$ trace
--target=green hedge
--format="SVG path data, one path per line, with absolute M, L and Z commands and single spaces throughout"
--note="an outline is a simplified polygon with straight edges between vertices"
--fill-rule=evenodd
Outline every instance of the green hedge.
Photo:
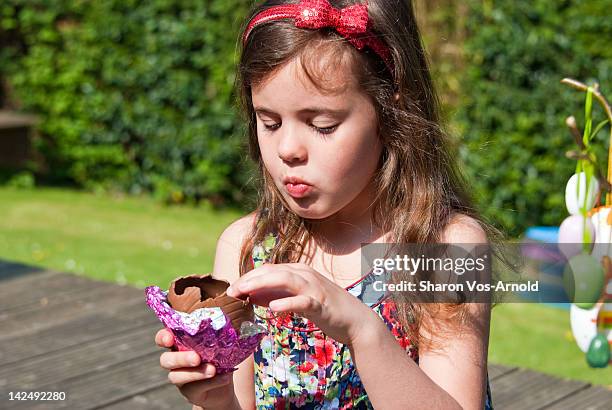
M 60 0 L 4 0 L 0 6 L 0 69 L 14 90 L 14 96 L 23 109 L 41 115 L 39 148 L 48 160 L 51 180 L 72 181 L 84 187 L 118 188 L 134 193 L 153 191 L 161 198 L 177 201 L 206 198 L 218 201 L 242 201 L 246 173 L 240 152 L 242 126 L 232 105 L 237 33 L 249 3 L 242 0 L 116 0 L 94 1 Z
M 465 143 L 462 149 L 462 158 L 473 181 L 482 209 L 512 234 L 520 234 L 527 227 L 535 224 L 558 225 L 567 214 L 564 203 L 565 183 L 573 172 L 576 163 L 564 157 L 565 151 L 576 147 L 564 124 L 565 117 L 573 113 L 582 125 L 584 95 L 559 83 L 564 76 L 584 81 L 598 80 L 603 90 L 612 96 L 612 49 L 609 42 L 612 37 L 612 0 L 582 1 L 521 0 L 509 1 L 471 1 L 468 23 L 469 32 L 466 45 L 467 68 L 462 82 L 464 99 L 460 103 L 459 122 Z M 597 138 L 604 150 L 608 147 L 606 132 L 600 132 Z M 599 155 L 605 164 L 606 155 Z
M 233 86 L 238 26 L 251 3 L 243 0 L 116 0 L 94 1 L 62 0 L 4 0 L 0 6 L 0 75 L 11 84 L 11 96 L 25 110 L 41 116 L 39 148 L 48 160 L 51 181 L 70 181 L 89 188 L 112 187 L 135 193 L 151 191 L 163 200 L 208 199 L 241 202 L 249 192 L 243 191 L 248 173 L 240 148 L 243 127 L 234 110 Z M 567 115 L 576 113 L 580 123 L 583 96 L 558 83 L 565 75 L 584 81 L 598 79 L 604 91 L 612 88 L 612 52 L 608 44 L 612 33 L 612 19 L 608 18 L 612 0 L 586 1 L 519 0 L 512 2 L 468 0 L 466 30 L 456 26 L 457 40 L 466 37 L 464 59 L 449 79 L 461 85 L 461 89 L 441 90 L 455 95 L 451 103 L 459 105 L 456 120 L 465 143 L 460 153 L 484 211 L 512 234 L 520 233 L 531 224 L 559 224 L 565 215 L 563 192 L 566 181 L 575 165 L 563 155 L 574 143 L 562 123 Z M 448 16 L 456 12 L 440 10 L 451 3 L 443 1 L 422 21 L 431 23 L 437 15 Z M 434 61 L 434 71 L 448 75 L 442 61 Z M 597 138 L 607 147 L 603 132 Z

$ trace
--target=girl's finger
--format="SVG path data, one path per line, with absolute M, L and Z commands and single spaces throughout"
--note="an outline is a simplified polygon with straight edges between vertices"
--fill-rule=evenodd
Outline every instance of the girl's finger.
M 313 313 L 319 315 L 322 309 L 322 306 L 320 302 L 309 296 L 305 295 L 298 295 L 296 296 L 273 300 L 269 304 L 270 309 L 276 312 L 304 312 Z
M 299 294 L 305 290 L 308 284 L 308 282 L 301 276 L 285 270 L 281 271 L 277 270 L 264 275 L 262 275 L 243 281 L 234 288 L 240 294 L 251 294 L 263 290 L 268 290 L 273 289 L 287 292 L 288 296 L 290 294 L 296 295 Z
M 232 381 L 232 374 L 228 373 L 207 380 L 195 381 L 191 383 L 187 383 L 179 387 L 181 394 L 188 398 L 197 398 L 201 400 L 200 398 L 202 394 L 208 391 L 222 386 L 227 385 Z
M 239 278 L 231 284 L 226 291 L 228 296 L 237 297 L 243 294 L 238 290 L 242 283 L 263 275 L 268 275 L 273 272 L 279 269 L 281 265 L 275 264 L 271 264 L 267 263 L 260 266 L 248 272 Z
M 160 366 L 168 370 L 171 370 L 183 367 L 194 367 L 200 365 L 201 360 L 199 355 L 193 351 L 183 351 L 181 352 L 165 352 L 161 354 L 160 359 Z
M 216 369 L 214 365 L 207 363 L 202 364 L 202 365 L 195 368 L 185 368 L 173 370 L 168 373 L 168 378 L 171 383 L 178 386 L 195 381 L 209 379 L 215 376 L 216 372 Z
M 155 342 L 158 346 L 163 347 L 169 347 L 173 346 L 174 342 L 174 337 L 166 328 L 159 330 L 156 334 L 155 338 Z

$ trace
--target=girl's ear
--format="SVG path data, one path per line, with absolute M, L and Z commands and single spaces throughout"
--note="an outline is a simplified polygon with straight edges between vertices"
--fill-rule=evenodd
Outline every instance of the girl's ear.
M 399 93 L 395 93 L 394 96 L 394 101 L 396 102 L 398 101 L 400 97 Z

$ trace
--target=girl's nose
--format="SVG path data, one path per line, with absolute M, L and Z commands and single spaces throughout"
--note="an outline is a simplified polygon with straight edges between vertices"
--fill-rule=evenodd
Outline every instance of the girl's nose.
M 307 148 L 303 143 L 299 133 L 294 129 L 286 128 L 285 132 L 282 133 L 278 146 L 278 156 L 284 161 L 289 163 L 306 161 L 307 155 Z

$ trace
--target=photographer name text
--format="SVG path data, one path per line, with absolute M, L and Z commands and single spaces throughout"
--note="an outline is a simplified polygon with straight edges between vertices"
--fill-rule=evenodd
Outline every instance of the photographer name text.
M 381 280 L 373 281 L 373 287 L 375 291 L 380 292 L 414 292 L 418 291 L 427 292 L 463 292 L 467 291 L 472 292 L 539 292 L 539 281 L 529 281 L 521 283 L 510 283 L 498 282 L 495 284 L 481 283 L 477 281 L 467 281 L 464 283 L 435 283 L 424 280 L 417 283 L 408 281 L 401 281 L 398 283 L 387 283 Z

